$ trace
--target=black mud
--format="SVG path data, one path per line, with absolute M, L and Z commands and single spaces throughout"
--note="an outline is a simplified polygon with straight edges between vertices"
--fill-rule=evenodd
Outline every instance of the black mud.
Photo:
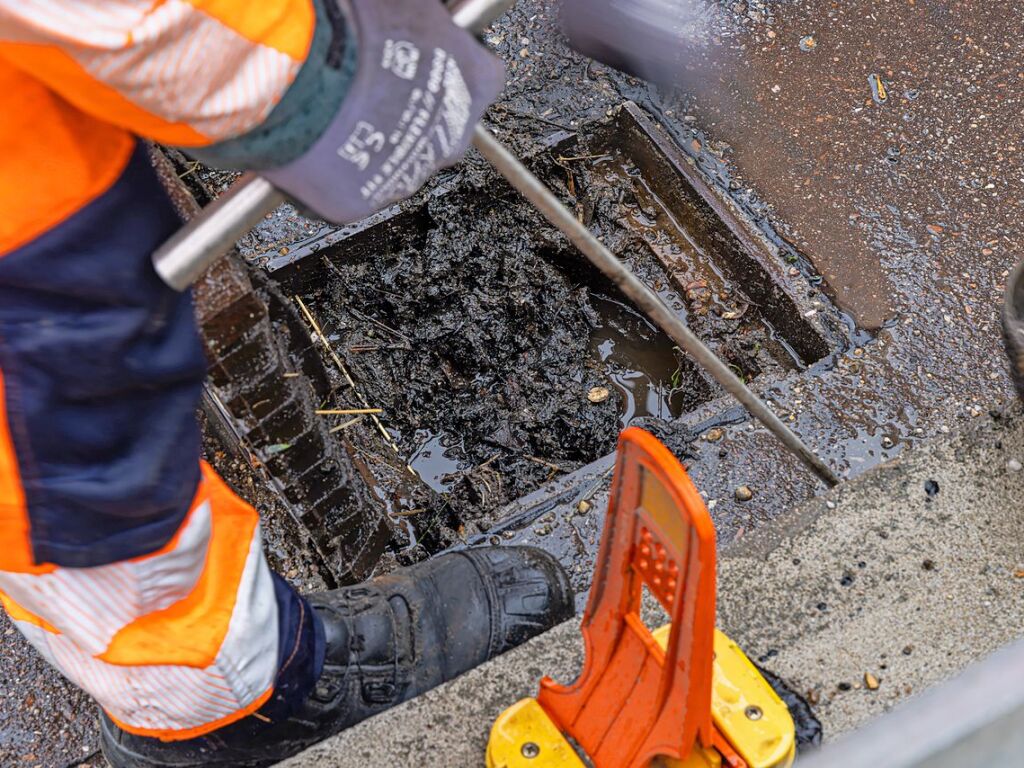
M 477 172 L 415 206 L 315 256 L 324 277 L 307 296 L 331 346 L 342 359 L 363 399 L 376 409 L 402 455 L 447 508 L 441 518 L 455 533 L 548 481 L 612 452 L 619 429 L 640 417 L 670 421 L 715 397 L 716 386 L 504 182 L 487 172 Z M 742 378 L 779 378 L 804 364 L 759 308 L 730 277 L 728 265 L 715 263 L 656 190 L 677 181 L 671 168 L 660 168 L 652 179 L 631 158 L 629 146 L 619 146 L 615 119 L 605 121 L 591 134 L 565 140 L 532 158 L 535 170 L 599 237 L 657 292 Z M 439 516 L 412 508 L 399 514 L 436 523 Z
M 398 252 L 334 261 L 332 285 L 317 306 L 328 319 L 332 343 L 341 353 L 368 402 L 383 409 L 382 421 L 425 482 L 448 498 L 456 509 L 493 508 L 519 496 L 560 472 L 569 471 L 613 449 L 622 397 L 614 388 L 604 402 L 591 403 L 588 392 L 609 382 L 590 351 L 590 337 L 602 320 L 591 293 L 552 264 L 552 255 L 563 248 L 530 209 L 513 200 L 511 192 L 499 187 L 452 194 L 431 202 L 423 213 L 422 227 L 415 240 Z
M 798 754 L 819 747 L 822 741 L 823 731 L 821 723 L 815 715 L 809 703 L 792 689 L 783 679 L 756 664 L 760 672 L 789 710 L 795 724 Z

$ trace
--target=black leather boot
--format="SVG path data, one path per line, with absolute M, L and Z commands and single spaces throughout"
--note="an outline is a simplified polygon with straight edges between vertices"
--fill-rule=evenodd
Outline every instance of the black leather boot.
M 414 697 L 469 670 L 571 617 L 574 611 L 573 593 L 565 573 L 555 559 L 541 550 L 522 547 L 492 547 L 450 553 L 357 586 L 306 596 L 324 626 L 326 653 L 323 672 L 301 708 L 285 720 L 269 724 L 250 717 L 200 738 L 170 743 L 126 733 L 104 716 L 101 724 L 103 753 L 114 768 L 189 768 L 208 765 L 220 768 L 257 768 L 269 766 L 368 717 Z

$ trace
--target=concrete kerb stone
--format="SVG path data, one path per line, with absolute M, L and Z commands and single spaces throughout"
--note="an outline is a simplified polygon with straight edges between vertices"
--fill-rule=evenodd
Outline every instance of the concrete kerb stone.
M 856 727 L 1024 634 L 1024 471 L 1024 419 L 1016 406 L 1005 413 L 980 419 L 968 432 L 929 443 L 806 504 L 719 555 L 719 624 L 756 660 L 810 700 L 828 739 Z M 538 679 L 546 673 L 565 683 L 577 676 L 583 658 L 576 622 L 570 622 L 432 692 L 363 723 L 285 763 L 289 766 L 361 766 L 369 764 L 432 766 L 482 766 L 490 724 L 507 705 L 536 691 Z

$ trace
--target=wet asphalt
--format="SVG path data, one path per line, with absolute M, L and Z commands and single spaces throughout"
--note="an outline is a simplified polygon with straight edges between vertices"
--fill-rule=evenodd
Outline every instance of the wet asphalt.
M 722 6 L 723 33 L 690 60 L 678 93 L 655 89 L 564 54 L 544 4 L 521 3 L 512 14 L 514 33 L 502 28 L 491 37 L 513 63 L 506 111 L 543 117 L 532 129 L 540 134 L 603 114 L 627 97 L 655 116 L 724 196 L 779 246 L 778 257 L 813 284 L 806 298 L 826 311 L 833 302 L 846 318 L 848 337 L 825 359 L 799 375 L 753 384 L 782 418 L 844 477 L 855 476 L 929 437 L 949 433 L 1013 399 L 998 323 L 1005 279 L 1020 256 L 1021 180 L 1020 73 L 1024 60 L 1014 5 L 935 3 L 732 3 Z M 824 490 L 768 433 L 723 399 L 672 425 L 650 425 L 683 460 L 712 510 L 722 543 L 735 541 L 797 502 Z M 511 539 L 543 546 L 563 557 L 586 585 L 600 530 L 600 502 L 585 516 L 547 503 L 543 518 Z M 600 487 L 601 466 L 582 476 L 580 489 Z M 735 497 L 741 485 L 753 491 L 747 502 Z M 510 129 L 505 140 L 520 141 Z
M 798 265 L 849 318 L 852 342 L 815 371 L 761 387 L 793 427 L 850 477 L 918 442 L 979 417 L 1013 397 L 999 339 L 998 315 L 1006 276 L 1018 258 L 1024 192 L 1021 119 L 1024 58 L 1018 7 L 1008 2 L 851 2 L 727 3 L 724 12 L 733 27 L 693 66 L 681 95 L 658 92 L 566 53 L 554 30 L 547 2 L 524 1 L 488 38 L 510 63 L 510 92 L 490 117 L 498 134 L 515 145 L 597 118 L 628 96 L 658 116 L 733 201 L 799 251 Z M 821 490 L 759 429 L 723 405 L 690 420 L 691 434 L 668 431 L 663 436 L 683 452 L 727 540 L 764 523 L 786 507 Z M 0 664 L 0 764 L 18 766 L 96 764 L 91 705 L 37 660 L 3 619 Z M 277 544 L 300 583 L 317 581 L 287 530 Z M 575 566 L 586 570 L 596 529 L 571 541 Z M 743 483 L 754 491 L 750 502 L 736 502 L 734 489 Z M 709 441 L 707 432 L 718 425 L 725 433 Z

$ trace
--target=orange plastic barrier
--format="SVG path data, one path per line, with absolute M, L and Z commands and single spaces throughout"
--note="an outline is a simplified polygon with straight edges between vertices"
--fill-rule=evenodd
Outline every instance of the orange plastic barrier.
M 686 759 L 697 745 L 718 750 L 730 768 L 746 765 L 712 723 L 711 711 L 713 646 L 715 619 L 715 530 L 703 501 L 676 458 L 652 434 L 631 427 L 621 434 L 606 522 L 589 601 L 582 625 L 587 663 L 576 683 L 565 688 L 544 677 L 537 700 L 554 723 L 581 746 L 598 768 L 646 766 L 655 755 Z M 644 585 L 670 616 L 671 632 L 664 652 L 640 617 Z

